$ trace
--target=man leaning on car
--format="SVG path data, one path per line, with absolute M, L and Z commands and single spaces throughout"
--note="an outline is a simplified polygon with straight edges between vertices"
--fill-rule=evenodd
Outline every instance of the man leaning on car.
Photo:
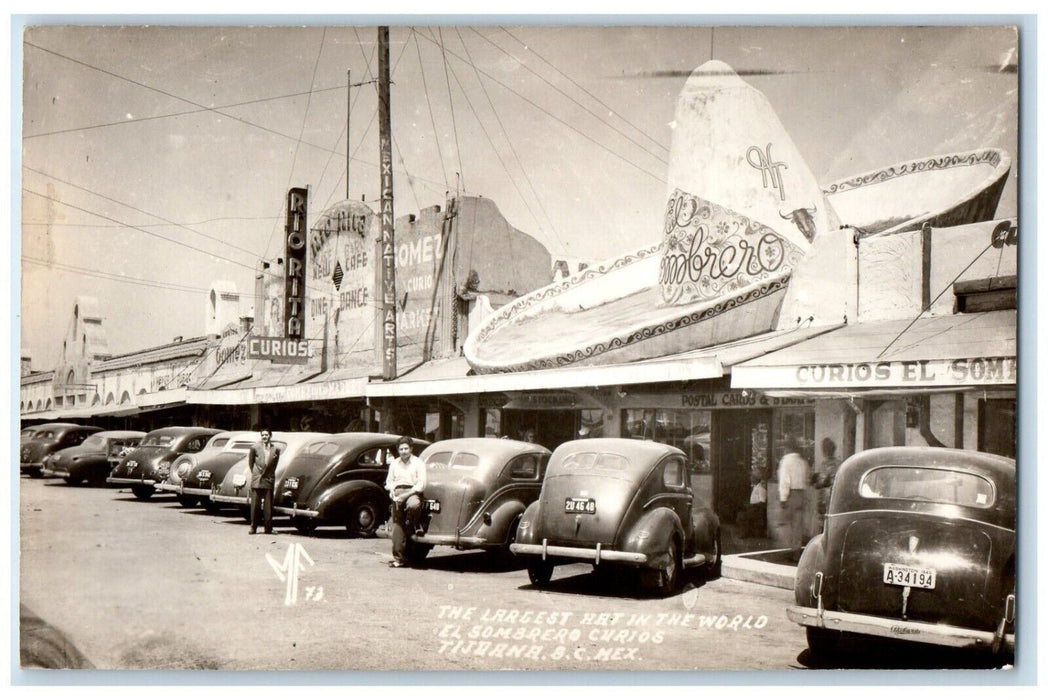
M 393 504 L 392 530 L 391 535 L 393 560 L 389 566 L 400 567 L 406 565 L 405 552 L 410 534 L 418 531 L 422 505 L 422 494 L 426 484 L 426 467 L 423 461 L 412 454 L 412 440 L 407 437 L 402 437 L 397 441 L 398 457 L 390 463 L 388 474 L 385 485 Z
M 271 431 L 264 427 L 260 432 L 260 442 L 253 444 L 248 454 L 248 464 L 251 471 L 251 507 L 250 534 L 256 534 L 261 515 L 265 534 L 272 534 L 272 502 L 273 498 L 276 466 L 280 455 L 279 449 L 271 443 Z

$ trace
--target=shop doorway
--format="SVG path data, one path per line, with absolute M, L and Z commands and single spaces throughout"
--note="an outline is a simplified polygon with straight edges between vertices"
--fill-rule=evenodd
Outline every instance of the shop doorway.
M 750 498 L 753 489 L 752 474 L 758 474 L 765 482 L 771 476 L 772 466 L 771 444 L 772 410 L 755 409 L 751 410 L 726 410 L 713 412 L 711 431 L 712 505 L 721 520 L 722 530 L 722 545 L 726 552 L 752 549 L 753 545 L 743 541 L 765 539 L 767 534 L 766 516 L 760 506 L 751 507 Z
M 500 436 L 518 440 L 527 440 L 532 436 L 531 440 L 552 450 L 563 443 L 581 437 L 601 437 L 603 432 L 582 414 L 589 410 L 567 410 L 561 409 L 547 410 L 503 409 L 501 413 Z M 600 409 L 594 409 L 598 414 Z M 585 435 L 580 434 L 584 429 Z

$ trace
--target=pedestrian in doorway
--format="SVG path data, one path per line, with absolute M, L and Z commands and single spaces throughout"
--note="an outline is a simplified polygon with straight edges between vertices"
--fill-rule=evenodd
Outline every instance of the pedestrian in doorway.
M 751 484 L 751 492 L 748 505 L 745 511 L 746 530 L 746 537 L 761 538 L 767 537 L 767 482 L 763 469 L 752 469 L 750 478 Z
M 805 496 L 809 480 L 809 465 L 801 454 L 799 443 L 796 438 L 789 436 L 786 441 L 785 451 L 779 463 L 779 498 L 783 513 L 783 518 L 787 534 L 787 545 L 791 548 L 804 547 L 804 536 Z
M 818 464 L 812 478 L 812 482 L 817 492 L 817 514 L 819 518 L 826 514 L 832 485 L 841 462 L 836 453 L 837 447 L 834 441 L 826 436 L 821 442 L 822 458 Z
M 535 431 L 533 428 L 529 428 L 524 430 L 522 436 L 522 441 L 530 443 L 534 443 L 536 435 L 535 436 Z
M 395 567 L 405 566 L 408 562 L 405 554 L 411 534 L 423 534 L 420 523 L 422 508 L 422 498 L 426 483 L 426 468 L 424 462 L 412 454 L 412 439 L 402 436 L 397 443 L 398 458 L 390 464 L 385 485 L 392 503 L 392 529 L 391 533 L 393 561 L 389 565 Z
M 276 467 L 280 454 L 279 448 L 271 443 L 271 431 L 264 427 L 260 432 L 260 441 L 252 446 L 248 453 L 248 464 L 251 471 L 251 513 L 249 534 L 256 534 L 261 519 L 265 534 L 272 534 L 272 505 Z

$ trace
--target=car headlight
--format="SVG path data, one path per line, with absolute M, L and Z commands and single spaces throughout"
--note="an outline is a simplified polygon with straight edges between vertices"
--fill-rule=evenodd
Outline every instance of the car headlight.
M 247 481 L 246 474 L 242 473 L 237 473 L 239 474 L 234 475 L 233 482 L 234 486 L 238 488 L 245 486 Z

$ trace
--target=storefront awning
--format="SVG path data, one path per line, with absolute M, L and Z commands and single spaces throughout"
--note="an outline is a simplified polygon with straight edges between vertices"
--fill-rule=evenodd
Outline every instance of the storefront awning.
M 282 367 L 276 366 L 254 374 L 249 379 L 218 389 L 189 390 L 186 402 L 193 404 L 226 405 L 241 405 L 303 402 L 350 398 L 364 398 L 364 388 L 369 378 L 359 369 L 341 369 L 318 373 L 315 367 L 295 366 Z
M 738 365 L 732 371 L 732 387 L 771 390 L 802 390 L 808 392 L 858 392 L 897 389 L 1015 385 L 1016 381 L 1016 311 L 1007 310 L 977 313 L 934 316 L 916 319 L 853 324 Z
M 833 326 L 771 332 L 731 343 L 656 359 L 612 365 L 574 366 L 548 370 L 476 375 L 468 375 L 470 368 L 464 357 L 430 362 L 396 380 L 388 382 L 373 382 L 367 385 L 366 393 L 369 398 L 423 396 L 612 386 L 707 379 L 722 377 L 732 365 L 802 341 L 837 328 Z

